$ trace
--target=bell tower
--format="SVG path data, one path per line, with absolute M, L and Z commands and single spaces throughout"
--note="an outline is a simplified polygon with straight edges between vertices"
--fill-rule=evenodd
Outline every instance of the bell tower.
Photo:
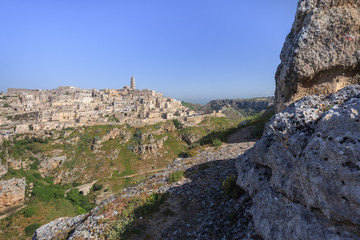
M 130 87 L 130 89 L 134 90 L 135 88 L 135 79 L 133 75 L 131 78 Z

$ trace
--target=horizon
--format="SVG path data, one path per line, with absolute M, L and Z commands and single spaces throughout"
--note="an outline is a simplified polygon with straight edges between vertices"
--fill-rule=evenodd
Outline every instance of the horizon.
M 9 88 L 54 89 L 58 86 L 74 86 L 84 89 L 120 89 L 128 83 L 134 74 L 139 89 L 150 89 L 181 101 L 203 104 L 211 100 L 220 99 L 249 98 L 274 95 L 275 85 L 274 75 L 280 60 L 279 55 L 284 42 L 293 22 L 298 0 L 268 2 L 264 0 L 255 3 L 241 3 L 233 0 L 225 2 L 215 1 L 183 1 L 179 3 L 163 1 L 148 2 L 140 1 L 109 1 L 103 4 L 96 1 L 54 2 L 39 1 L 30 3 L 23 1 L 0 3 L 0 21 L 6 24 L 0 25 L 4 38 L 0 39 L 0 81 L 0 90 L 5 91 Z

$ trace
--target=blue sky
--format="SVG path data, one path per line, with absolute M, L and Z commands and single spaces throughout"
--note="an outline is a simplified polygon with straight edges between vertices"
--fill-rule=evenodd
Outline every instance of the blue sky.
M 0 90 L 4 91 L 8 88 L 50 89 L 69 85 L 88 89 L 121 88 L 129 83 L 131 75 L 135 76 L 137 88 L 149 88 L 181 100 L 197 102 L 204 102 L 211 99 L 230 98 L 241 98 L 273 95 L 275 87 L 274 75 L 277 67 L 280 62 L 279 55 L 286 36 L 289 32 L 296 12 L 297 0 L 260 0 L 254 1 L 234 0 L 70 0 L 0 0 Z

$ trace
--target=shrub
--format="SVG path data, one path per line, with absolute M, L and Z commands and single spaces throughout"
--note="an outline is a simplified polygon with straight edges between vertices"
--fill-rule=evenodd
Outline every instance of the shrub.
M 182 171 L 177 171 L 173 172 L 169 175 L 168 180 L 171 183 L 179 181 L 183 178 L 184 174 L 184 172 Z
M 189 150 L 184 152 L 184 151 L 180 153 L 180 157 L 186 158 L 191 157 L 193 157 L 197 155 L 198 153 L 195 149 L 191 149 Z
M 29 218 L 35 215 L 36 213 L 36 208 L 34 207 L 28 207 L 24 210 L 23 215 L 28 218 Z
M 110 122 L 119 122 L 119 120 L 116 116 L 115 118 L 115 115 L 113 115 L 109 117 L 108 120 Z
M 148 215 L 149 214 L 155 212 L 159 210 L 159 206 L 166 200 L 167 196 L 167 195 L 156 193 L 152 193 L 151 195 L 146 198 L 146 202 L 141 206 L 140 206 L 134 210 L 134 216 L 137 218 Z
M 216 138 L 217 139 L 213 139 L 212 144 L 214 146 L 221 146 L 222 145 L 222 141 L 220 139 Z
M 74 188 L 70 190 L 67 194 L 66 198 L 73 202 L 76 205 L 80 205 L 81 197 L 78 189 L 76 188 Z
M 172 120 L 174 125 L 177 129 L 181 128 L 182 125 L 178 119 L 174 119 Z
M 199 167 L 200 170 L 204 170 L 210 168 L 210 167 L 209 163 L 202 163 L 204 164 L 200 164 Z
M 232 198 L 239 198 L 242 193 L 242 191 L 240 187 L 236 184 L 236 178 L 233 176 L 229 176 L 227 179 L 222 182 L 222 189 L 227 197 Z
M 98 191 L 102 189 L 104 187 L 102 186 L 104 185 L 95 183 L 92 187 L 93 192 L 94 191 Z
M 41 225 L 37 223 L 35 223 L 28 225 L 25 229 L 25 235 L 30 237 L 31 236 L 35 233 L 36 229 L 40 227 Z

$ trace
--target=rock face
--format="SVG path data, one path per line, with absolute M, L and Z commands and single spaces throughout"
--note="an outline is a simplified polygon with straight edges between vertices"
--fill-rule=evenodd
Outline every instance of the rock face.
M 267 110 L 273 107 L 274 103 L 274 97 L 263 97 L 265 98 L 242 99 L 231 99 L 213 100 L 206 104 L 202 109 L 202 110 L 206 112 L 210 112 L 215 110 L 217 111 L 221 110 L 227 117 L 232 118 L 242 118 L 242 117 L 262 112 Z
M 8 209 L 9 208 L 17 206 L 25 201 L 25 194 L 26 182 L 25 178 L 11 178 L 13 179 L 5 180 L 1 180 L 0 183 L 0 212 L 1 212 Z
M 278 112 L 282 110 L 291 103 L 307 95 L 320 94 L 329 94 L 337 91 L 350 84 L 360 84 L 360 78 L 360 1 L 356 0 L 299 0 L 296 16 L 290 33 L 287 37 L 281 53 L 281 63 L 278 68 L 276 75 L 276 89 L 275 93 L 276 111 Z
M 360 233 L 360 106 L 360 85 L 346 87 L 340 91 L 327 96 L 307 96 L 291 105 L 284 111 L 274 116 L 265 128 L 263 137 L 256 143 L 254 147 L 243 155 L 237 160 L 238 178 L 237 183 L 249 193 L 253 201 L 251 212 L 255 226 L 259 234 L 265 239 L 360 239 Z

